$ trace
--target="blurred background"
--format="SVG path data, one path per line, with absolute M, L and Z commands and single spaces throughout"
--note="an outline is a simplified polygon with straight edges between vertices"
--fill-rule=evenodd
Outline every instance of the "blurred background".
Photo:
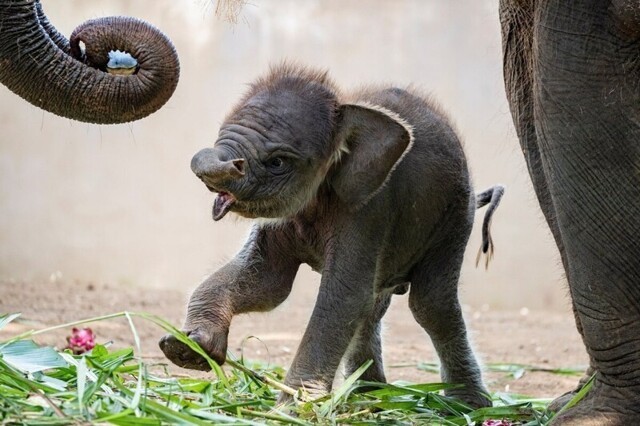
M 474 267 L 475 256 L 480 243 L 480 225 L 484 210 L 478 214 L 463 271 L 461 291 L 463 303 L 476 307 L 568 310 L 569 305 L 557 251 L 539 210 L 511 121 L 502 83 L 500 31 L 497 0 L 321 0 L 253 0 L 244 7 L 235 25 L 214 16 L 215 4 L 202 0 L 92 0 L 42 0 L 51 21 L 67 36 L 83 20 L 106 15 L 133 15 L 160 27 L 174 42 L 181 59 L 181 79 L 174 96 L 162 110 L 141 121 L 124 125 L 100 126 L 70 121 L 36 109 L 0 85 L 0 278 L 7 282 L 44 281 L 53 290 L 57 280 L 110 283 L 140 288 L 165 287 L 184 289 L 185 298 L 202 277 L 228 261 L 241 246 L 252 223 L 229 216 L 215 224 L 210 217 L 213 195 L 190 173 L 189 162 L 194 152 L 214 142 L 222 118 L 252 80 L 265 71 L 270 63 L 286 58 L 330 70 L 335 81 L 344 88 L 377 81 L 419 86 L 433 93 L 453 119 L 465 145 L 477 191 L 498 183 L 506 184 L 507 192 L 492 224 L 497 253 L 488 270 Z M 320 277 L 303 266 L 294 291 L 316 291 Z

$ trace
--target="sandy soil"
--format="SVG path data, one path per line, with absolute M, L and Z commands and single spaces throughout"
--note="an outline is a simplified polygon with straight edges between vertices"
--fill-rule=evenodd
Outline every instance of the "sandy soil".
M 22 312 L 21 318 L 0 332 L 0 340 L 32 328 L 36 329 L 125 310 L 158 314 L 177 325 L 181 324 L 190 288 L 175 290 L 149 289 L 103 284 L 58 281 L 53 279 L 49 282 L 0 281 L 0 313 Z M 465 307 L 466 319 L 478 354 L 484 363 L 520 363 L 545 368 L 586 366 L 587 358 L 571 314 L 539 311 L 497 311 Z M 242 349 L 246 358 L 286 366 L 290 363 L 300 340 L 311 311 L 317 288 L 295 288 L 289 299 L 272 313 L 243 315 L 235 318 L 230 334 L 229 349 L 239 354 Z M 417 363 L 438 361 L 427 336 L 414 321 L 407 307 L 406 296 L 397 296 L 385 318 L 384 349 L 387 376 L 390 381 L 405 380 L 416 382 L 438 381 L 438 376 L 416 368 Z M 490 390 L 512 392 L 540 397 L 553 397 L 573 388 L 579 378 L 542 372 L 528 372 L 518 379 L 506 373 L 486 372 L 485 380 Z M 91 324 L 100 342 L 111 341 L 118 347 L 133 345 L 133 336 L 125 319 L 116 319 Z M 159 327 L 142 320 L 136 320 L 136 327 L 142 341 L 142 356 L 153 361 L 165 362 L 156 342 L 164 333 Z M 70 329 L 39 335 L 36 341 L 63 347 Z M 258 339 L 246 339 L 253 335 Z M 186 369 L 181 374 L 190 374 Z

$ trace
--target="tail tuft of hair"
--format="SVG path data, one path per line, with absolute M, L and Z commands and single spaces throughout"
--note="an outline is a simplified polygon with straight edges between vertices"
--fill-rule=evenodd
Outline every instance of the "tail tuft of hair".
M 482 226 L 482 244 L 476 257 L 476 267 L 478 266 L 483 255 L 485 256 L 485 269 L 487 269 L 490 262 L 494 255 L 495 248 L 491 232 L 491 224 L 493 216 L 500 203 L 505 191 L 505 187 L 502 185 L 496 185 L 475 195 L 476 196 L 476 209 L 479 209 L 488 205 L 484 218 Z

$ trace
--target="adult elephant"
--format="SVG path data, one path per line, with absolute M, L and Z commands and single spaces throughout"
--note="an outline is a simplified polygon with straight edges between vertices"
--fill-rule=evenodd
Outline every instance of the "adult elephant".
M 103 124 L 120 123 L 136 120 L 152 113 L 165 104 L 175 90 L 179 75 L 179 64 L 176 52 L 170 40 L 157 29 L 149 24 L 134 18 L 122 17 L 113 17 L 91 20 L 78 27 L 68 40 L 51 25 L 43 11 L 39 0 L 0 0 L 0 82 L 31 103 L 54 114 L 81 121 Z
M 507 94 L 513 118 L 539 202 L 559 248 L 569 284 L 576 321 L 590 357 L 590 374 L 595 373 L 594 385 L 584 400 L 557 417 L 556 424 L 596 425 L 623 425 L 640 424 L 640 240 L 637 235 L 640 228 L 640 3 L 636 0 L 501 0 L 500 17 L 502 26 L 504 71 Z

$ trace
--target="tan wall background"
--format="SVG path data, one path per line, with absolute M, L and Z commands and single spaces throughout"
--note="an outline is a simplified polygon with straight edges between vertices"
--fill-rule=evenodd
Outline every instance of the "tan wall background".
M 507 193 L 493 223 L 497 254 L 488 272 L 473 265 L 480 242 L 479 214 L 463 269 L 463 302 L 476 306 L 568 309 L 568 302 L 557 253 L 536 202 L 510 118 L 502 84 L 498 0 L 330 0 L 255 0 L 245 7 L 236 25 L 215 18 L 210 2 L 191 0 L 56 0 L 42 0 L 50 19 L 66 36 L 83 20 L 105 15 L 133 15 L 154 23 L 172 37 L 181 58 L 182 78 L 174 96 L 162 110 L 143 120 L 127 125 L 99 126 L 75 122 L 40 111 L 0 86 L 0 278 L 48 281 L 53 273 L 58 279 L 117 282 L 144 287 L 165 286 L 185 288 L 185 294 L 206 274 L 227 261 L 239 248 L 251 223 L 229 218 L 214 224 L 210 214 L 213 197 L 189 171 L 190 157 L 199 149 L 213 142 L 223 115 L 245 89 L 245 84 L 263 72 L 271 62 L 286 58 L 330 69 L 335 80 L 344 87 L 373 82 L 413 83 L 432 91 L 453 118 L 464 140 L 477 190 L 499 182 L 507 185 Z M 297 286 L 317 286 L 318 276 L 305 268 L 301 272 Z M 55 285 L 48 284 L 45 291 L 55 291 Z

